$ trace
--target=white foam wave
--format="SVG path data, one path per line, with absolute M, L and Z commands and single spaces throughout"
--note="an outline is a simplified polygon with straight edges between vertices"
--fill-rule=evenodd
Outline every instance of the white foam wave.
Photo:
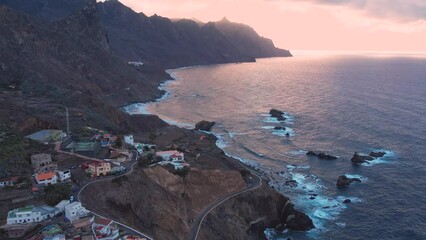
M 345 174 L 346 177 L 351 178 L 356 178 L 361 180 L 361 182 L 367 182 L 368 178 L 357 174 Z
M 392 160 L 396 158 L 397 154 L 394 152 L 389 150 L 381 149 L 373 149 L 374 152 L 385 152 L 385 155 L 382 157 L 377 158 L 371 161 L 368 161 L 360 165 L 370 167 L 372 166 L 380 164 L 387 164 L 392 163 Z
M 286 130 L 275 130 L 271 133 L 278 136 L 282 136 L 284 137 L 289 135 L 290 136 L 295 136 L 295 134 L 292 128 L 286 127 Z

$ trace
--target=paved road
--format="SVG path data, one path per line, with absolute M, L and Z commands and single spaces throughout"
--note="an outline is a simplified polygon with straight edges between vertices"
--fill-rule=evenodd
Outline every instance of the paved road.
M 94 179 L 89 182 L 88 182 L 83 185 L 76 191 L 74 195 L 74 199 L 77 199 L 80 203 L 81 201 L 80 196 L 82 191 L 88 186 L 96 182 L 111 180 L 118 177 L 132 173 L 134 169 L 134 166 L 138 163 L 137 161 L 139 153 L 133 149 L 132 154 L 133 152 L 130 162 L 125 164 L 126 166 L 126 171 L 119 175 L 115 176 L 101 177 L 103 178 Z M 116 224 L 120 226 L 120 228 L 131 234 L 141 236 L 151 240 L 153 240 L 154 239 L 150 236 L 122 223 L 119 222 L 112 219 Z M 90 211 L 95 215 L 104 218 L 109 218 L 102 215 L 93 211 Z M 82 203 L 84 206 L 83 202 Z
M 213 210 L 218 206 L 229 199 L 246 192 L 255 190 L 261 186 L 262 186 L 262 179 L 258 176 L 254 174 L 252 174 L 252 179 L 248 180 L 250 181 L 245 189 L 235 193 L 231 193 L 224 196 L 218 199 L 203 209 L 194 220 L 192 225 L 191 230 L 189 237 L 190 240 L 196 240 L 199 234 L 200 229 L 203 222 L 206 216 Z

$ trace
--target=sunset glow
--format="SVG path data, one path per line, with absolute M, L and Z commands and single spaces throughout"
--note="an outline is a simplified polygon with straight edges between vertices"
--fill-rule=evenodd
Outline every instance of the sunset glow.
M 325 0 L 193 0 L 119 0 L 137 12 L 142 12 L 149 16 L 155 14 L 171 18 L 195 18 L 204 22 L 217 21 L 226 16 L 231 21 L 243 23 L 250 25 L 261 35 L 273 39 L 278 47 L 290 49 L 370 51 L 426 51 L 426 2 L 421 0 L 345 0 L 339 1 Z

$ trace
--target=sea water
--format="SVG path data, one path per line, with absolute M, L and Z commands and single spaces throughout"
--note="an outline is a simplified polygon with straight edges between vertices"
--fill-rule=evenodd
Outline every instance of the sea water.
M 308 213 L 317 228 L 306 233 L 278 232 L 268 229 L 264 233 L 271 239 L 345 239 L 426 239 L 426 60 L 423 56 L 397 55 L 299 55 L 292 58 L 258 59 L 256 63 L 232 64 L 201 66 L 170 71 L 176 80 L 160 86 L 168 91 L 167 96 L 156 102 L 140 105 L 142 111 L 156 114 L 172 123 L 189 128 L 201 120 L 216 121 L 213 132 L 219 139 L 217 144 L 228 154 L 261 170 L 279 192 L 290 197 L 297 208 Z M 386 156 L 360 166 L 354 166 L 350 160 L 354 152 L 367 154 L 372 151 L 386 151 Z M 336 189 L 337 176 L 344 175 L 360 178 L 362 182 L 354 182 L 346 189 Z M 310 150 L 338 156 L 338 160 L 322 160 L 305 155 Z M 267 114 L 272 107 L 284 111 L 287 120 L 280 122 Z M 285 126 L 287 130 L 275 130 L 274 126 Z M 346 199 L 351 199 L 351 204 L 342 203 Z M 132 108 L 136 114 L 138 104 Z

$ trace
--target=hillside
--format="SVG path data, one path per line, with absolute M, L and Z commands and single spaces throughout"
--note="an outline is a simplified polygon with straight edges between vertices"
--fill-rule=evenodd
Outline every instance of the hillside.
M 154 15 L 149 17 L 142 13 L 137 13 L 116 0 L 109 0 L 104 2 L 98 2 L 97 6 L 102 26 L 106 32 L 112 52 L 126 61 L 140 61 L 152 65 L 159 65 L 165 68 L 173 68 L 192 65 L 237 62 L 255 61 L 255 58 L 272 57 L 286 57 L 291 56 L 290 51 L 276 48 L 271 40 L 260 36 L 248 25 L 233 23 L 228 21 L 210 22 L 205 24 L 197 21 L 185 19 L 176 20 Z M 3 4 L 41 19 L 45 19 L 49 21 L 54 21 L 67 16 L 91 0 L 34 0 L 30 1 L 22 0 L 0 0 L 0 4 Z

